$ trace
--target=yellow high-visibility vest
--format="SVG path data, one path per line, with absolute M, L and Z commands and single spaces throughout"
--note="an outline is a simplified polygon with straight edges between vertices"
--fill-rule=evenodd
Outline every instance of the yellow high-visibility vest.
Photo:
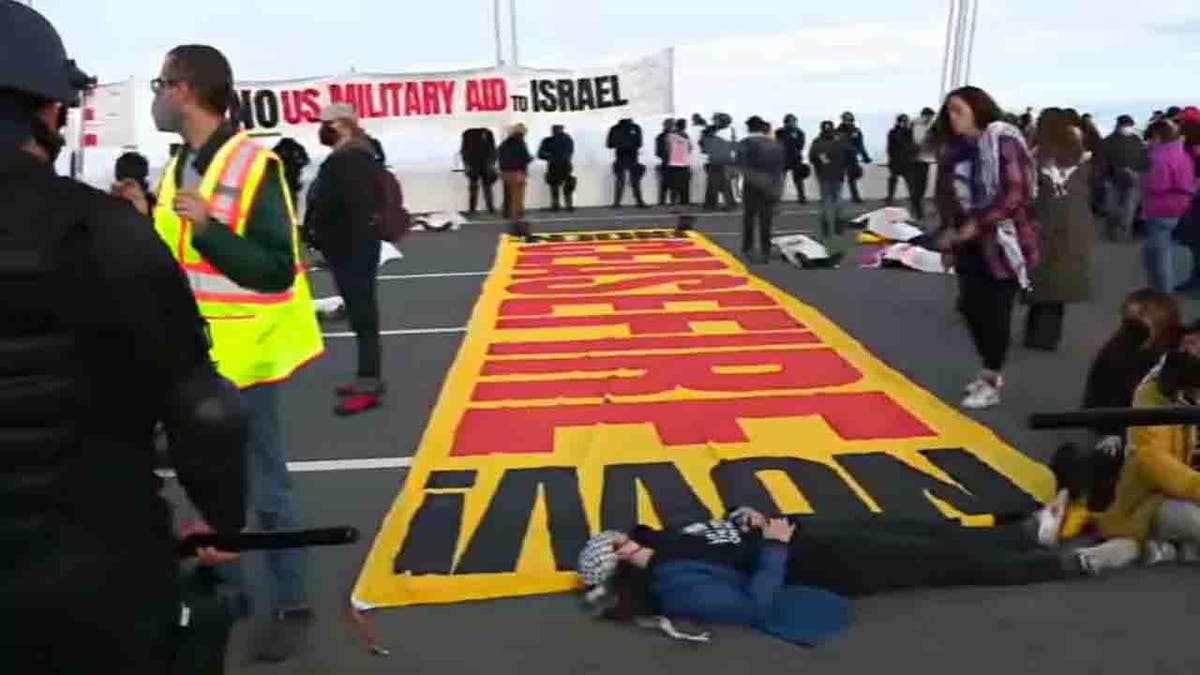
M 267 171 L 277 171 L 284 190 L 290 223 L 296 272 L 292 287 L 282 293 L 264 293 L 239 286 L 215 268 L 191 245 L 192 223 L 179 217 L 171 207 L 177 190 L 175 171 L 178 155 L 170 161 L 163 175 L 154 216 L 156 230 L 184 269 L 201 313 L 209 325 L 212 344 L 211 356 L 221 374 L 241 388 L 284 380 L 323 352 L 323 341 L 304 267 L 300 263 L 296 213 L 283 174 L 281 161 L 272 153 L 253 142 L 245 132 L 234 135 L 218 150 L 203 176 L 198 191 L 209 203 L 211 218 L 228 225 L 235 234 L 243 237 L 255 195 Z

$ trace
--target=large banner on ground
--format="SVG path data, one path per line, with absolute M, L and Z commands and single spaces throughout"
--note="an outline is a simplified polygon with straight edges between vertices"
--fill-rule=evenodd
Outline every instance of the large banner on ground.
M 736 505 L 821 519 L 887 517 L 924 519 L 959 518 L 969 525 L 990 522 L 995 514 L 1027 512 L 1052 489 L 1048 471 L 884 364 L 822 314 L 751 274 L 735 259 L 699 234 L 649 231 L 548 236 L 535 243 L 505 238 L 405 484 L 375 540 L 353 594 L 360 607 L 446 602 L 568 590 L 577 584 L 572 570 L 585 539 L 598 530 L 685 523 L 720 515 Z
M 292 133 L 299 127 L 317 123 L 321 108 L 331 103 L 352 103 L 373 133 L 387 133 L 389 124 L 410 120 L 449 119 L 460 125 L 477 121 L 484 125 L 532 118 L 548 118 L 565 123 L 578 116 L 599 115 L 606 117 L 669 114 L 672 110 L 672 50 L 666 50 L 638 60 L 609 67 L 576 71 L 508 67 L 441 73 L 413 74 L 350 74 L 333 77 L 284 81 L 240 82 L 236 85 L 241 104 L 243 122 L 249 130 Z

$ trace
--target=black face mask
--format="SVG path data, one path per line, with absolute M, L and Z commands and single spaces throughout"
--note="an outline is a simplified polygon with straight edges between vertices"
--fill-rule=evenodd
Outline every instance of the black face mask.
M 40 118 L 34 118 L 32 126 L 32 133 L 33 139 L 47 154 L 52 164 L 56 161 L 66 143 L 66 139 L 59 130 L 65 127 L 67 120 L 67 106 L 61 106 L 59 110 L 56 129 L 48 129 L 42 122 Z
M 1174 398 L 1182 393 L 1188 393 L 1200 389 L 1200 358 L 1185 351 L 1172 351 L 1166 355 L 1159 378 L 1161 388 L 1163 393 L 1169 397 Z
M 335 128 L 330 125 L 324 124 L 319 128 L 318 136 L 319 142 L 325 146 L 332 147 L 337 144 L 340 139 L 340 135 Z
M 1150 339 L 1151 335 L 1149 327 L 1142 321 L 1137 319 L 1127 318 L 1122 321 L 1117 334 L 1122 341 L 1132 346 L 1140 346 L 1146 343 Z

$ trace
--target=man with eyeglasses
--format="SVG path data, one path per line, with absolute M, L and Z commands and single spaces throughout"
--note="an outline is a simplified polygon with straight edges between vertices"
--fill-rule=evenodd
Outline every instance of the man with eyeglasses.
M 200 309 L 210 327 L 213 359 L 221 373 L 240 388 L 251 415 L 247 447 L 250 508 L 264 530 L 292 529 L 301 526 L 281 444 L 279 385 L 324 351 L 304 270 L 299 264 L 297 222 L 279 158 L 234 129 L 237 105 L 231 68 L 220 51 L 205 45 L 182 45 L 170 51 L 152 85 L 155 95 L 151 114 L 159 131 L 181 134 L 184 144 L 165 169 L 154 214 L 156 228 L 186 273 Z M 281 662 L 293 653 L 301 632 L 311 619 L 306 578 L 306 557 L 300 550 L 266 552 L 269 618 L 256 630 L 251 647 L 255 660 Z M 244 585 L 240 566 L 222 569 L 224 577 L 237 588 Z

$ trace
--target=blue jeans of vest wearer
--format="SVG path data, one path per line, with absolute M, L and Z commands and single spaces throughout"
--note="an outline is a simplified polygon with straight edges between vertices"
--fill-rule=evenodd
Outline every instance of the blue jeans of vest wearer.
M 249 505 L 248 526 L 260 528 L 265 531 L 301 528 L 297 505 L 281 443 L 279 384 L 264 384 L 241 390 L 251 416 L 246 452 Z M 271 613 L 308 607 L 307 554 L 302 548 L 248 554 L 240 561 L 223 566 L 219 573 L 225 582 L 255 596 L 257 601 L 265 601 Z M 244 560 L 260 557 L 265 561 L 265 587 L 253 593 L 245 585 Z
M 1172 276 L 1172 249 L 1174 245 L 1171 235 L 1179 220 L 1175 218 L 1149 218 L 1144 221 L 1142 249 L 1142 261 L 1150 286 L 1155 290 L 1166 293 L 1173 293 Z

